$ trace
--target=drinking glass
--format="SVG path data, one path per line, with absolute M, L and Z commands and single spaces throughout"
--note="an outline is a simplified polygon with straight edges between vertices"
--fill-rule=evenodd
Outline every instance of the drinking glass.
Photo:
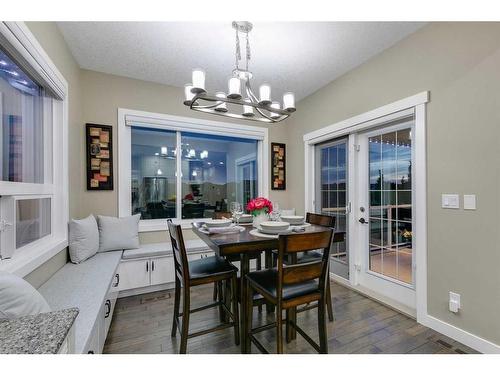
M 233 216 L 236 220 L 237 225 L 239 225 L 239 220 L 243 214 L 243 206 L 241 203 L 237 202 L 232 202 L 230 208 L 231 206 L 231 212 Z
M 272 203 L 273 207 L 272 216 L 275 221 L 280 221 L 281 219 L 281 210 L 280 206 L 278 202 L 274 202 Z

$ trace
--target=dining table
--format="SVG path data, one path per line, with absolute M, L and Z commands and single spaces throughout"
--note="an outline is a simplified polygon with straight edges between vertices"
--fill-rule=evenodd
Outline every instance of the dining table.
M 238 232 L 224 233 L 209 233 L 203 228 L 204 222 L 194 222 L 192 225 L 193 232 L 208 245 L 208 247 L 221 257 L 233 256 L 231 257 L 239 256 L 240 262 L 240 280 L 241 284 L 240 295 L 245 297 L 247 288 L 246 281 L 246 276 L 250 270 L 250 254 L 266 252 L 265 263 L 266 268 L 272 267 L 272 251 L 278 249 L 279 240 L 278 235 L 274 236 L 266 236 L 256 235 L 255 228 L 250 224 L 241 226 L 245 229 Z M 246 298 L 240 298 L 241 302 L 241 306 L 240 331 L 243 338 L 246 332 Z M 330 230 L 332 228 L 316 225 L 306 225 L 300 233 L 312 233 Z M 247 340 L 243 339 L 241 342 L 241 353 L 248 353 L 249 349 Z M 337 241 L 341 237 L 336 235 Z

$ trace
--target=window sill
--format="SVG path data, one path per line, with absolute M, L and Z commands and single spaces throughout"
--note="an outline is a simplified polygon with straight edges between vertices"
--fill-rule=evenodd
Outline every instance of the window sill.
M 141 220 L 139 223 L 139 232 L 141 233 L 146 232 L 167 231 L 167 219 L 155 219 L 151 220 Z M 177 219 L 173 219 L 173 224 L 180 224 L 182 229 L 192 229 L 192 222 L 205 222 L 213 220 L 209 218 L 202 218 L 200 219 L 183 219 L 181 220 Z
M 68 246 L 68 242 L 66 239 L 56 238 L 50 238 L 34 247 L 31 247 L 15 253 L 11 259 L 0 259 L 0 271 L 5 271 L 21 277 L 24 277 L 47 261 Z

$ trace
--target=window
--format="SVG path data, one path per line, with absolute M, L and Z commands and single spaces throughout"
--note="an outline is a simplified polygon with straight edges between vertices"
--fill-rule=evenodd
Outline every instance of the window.
M 67 104 L 67 84 L 62 77 L 23 23 L 4 22 L 0 32 L 0 105 L 0 269 L 23 276 L 27 274 L 67 246 L 68 203 L 67 198 L 67 113 L 64 109 Z
M 119 215 L 141 214 L 140 231 L 165 230 L 166 219 L 171 218 L 179 222 L 189 223 L 194 219 L 213 218 L 214 212 L 227 211 L 231 202 L 236 201 L 246 204 L 249 200 L 261 195 L 267 196 L 267 129 L 262 127 L 239 125 L 159 114 L 119 109 L 119 160 L 121 172 L 119 178 Z
M 179 132 L 150 128 L 132 127 L 131 135 L 131 202 L 133 214 L 140 213 L 143 220 L 153 219 L 178 218 L 177 194 L 180 194 L 180 215 L 181 219 L 211 218 L 215 211 L 228 211 L 229 203 L 236 200 L 244 204 L 257 196 L 257 185 L 256 160 L 258 140 L 188 132 Z M 178 159 L 180 159 L 180 172 L 181 187 L 178 193 L 177 180 Z M 176 144 L 180 137 L 180 146 Z M 179 156 L 177 149 L 181 150 Z

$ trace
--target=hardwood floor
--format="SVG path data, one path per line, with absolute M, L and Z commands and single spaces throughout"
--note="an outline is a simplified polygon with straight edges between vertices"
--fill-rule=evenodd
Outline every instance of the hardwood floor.
M 328 324 L 329 353 L 397 353 L 440 354 L 477 353 L 470 348 L 419 324 L 414 320 L 387 307 L 344 287 L 332 282 L 332 293 L 335 321 Z M 170 333 L 172 320 L 173 300 L 171 290 L 118 299 L 113 319 L 104 349 L 104 353 L 177 353 L 181 337 L 171 338 Z M 240 347 L 234 345 L 233 329 L 229 329 L 188 340 L 188 353 L 240 353 Z M 218 321 L 218 313 L 216 308 L 191 315 L 190 331 L 208 327 Z M 317 341 L 317 316 L 315 309 L 299 314 L 297 323 Z M 192 306 L 196 306 L 210 302 L 213 290 L 211 286 L 204 286 L 193 289 Z M 296 341 L 284 345 L 285 353 L 313 353 L 315 352 L 299 334 Z M 275 333 L 273 329 L 259 334 L 259 339 L 270 351 L 275 352 Z M 273 314 L 267 315 L 264 308 L 263 314 L 254 311 L 254 326 L 274 319 Z M 257 353 L 256 347 L 252 347 L 252 352 Z

